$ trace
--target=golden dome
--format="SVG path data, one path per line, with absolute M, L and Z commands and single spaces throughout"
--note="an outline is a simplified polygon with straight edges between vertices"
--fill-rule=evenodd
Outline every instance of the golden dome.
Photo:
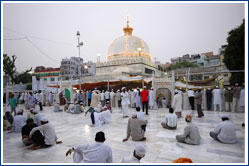
M 124 35 L 124 36 L 119 37 L 113 41 L 109 49 L 109 55 L 107 58 L 108 61 L 114 61 L 124 59 L 131 59 L 144 58 L 150 60 L 150 51 L 148 46 L 143 40 L 138 37 L 132 35 L 133 30 L 134 29 L 129 26 L 129 21 L 127 18 L 127 25 L 124 29 L 123 27 Z

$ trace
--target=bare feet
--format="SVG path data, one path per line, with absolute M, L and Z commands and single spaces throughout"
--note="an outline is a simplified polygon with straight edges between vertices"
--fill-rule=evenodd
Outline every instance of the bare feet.
M 39 146 L 33 145 L 33 146 L 28 148 L 28 149 L 33 150 L 37 150 L 41 148 L 41 146 Z

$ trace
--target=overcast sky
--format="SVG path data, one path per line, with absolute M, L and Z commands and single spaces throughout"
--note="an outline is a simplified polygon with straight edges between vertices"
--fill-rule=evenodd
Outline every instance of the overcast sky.
M 17 55 L 16 67 L 19 72 L 23 71 L 31 67 L 41 66 L 50 67 L 59 67 L 62 58 L 74 56 L 78 56 L 76 32 L 80 31 L 81 35 L 79 39 L 85 43 L 81 50 L 81 57 L 86 61 L 90 60 L 96 62 L 97 54 L 101 53 L 101 61 L 105 61 L 107 56 L 109 47 L 113 40 L 124 34 L 122 29 L 126 26 L 126 15 L 129 14 L 130 26 L 134 29 L 133 34 L 143 39 L 149 46 L 151 55 L 153 62 L 155 57 L 163 63 L 170 61 L 170 58 L 181 56 L 185 54 L 192 54 L 213 51 L 216 55 L 220 46 L 226 44 L 227 35 L 230 30 L 240 25 L 245 17 L 244 4 L 234 3 L 134 3 L 126 3 L 122 2 L 116 3 L 85 3 L 80 2 L 76 3 L 4 3 L 3 8 L 3 52 L 9 55 Z

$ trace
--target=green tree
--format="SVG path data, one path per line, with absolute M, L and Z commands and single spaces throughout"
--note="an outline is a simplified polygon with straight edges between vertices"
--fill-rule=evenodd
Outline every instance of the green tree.
M 243 23 L 238 27 L 232 30 L 228 33 L 229 35 L 227 39 L 227 42 L 228 44 L 224 52 L 224 62 L 229 70 L 244 70 L 245 68 L 245 33 L 244 29 L 245 29 L 244 21 L 243 19 Z M 239 83 L 244 83 L 245 77 L 245 76 L 244 72 L 240 73 L 232 73 L 231 77 L 230 78 L 230 84 Z
M 11 78 L 11 82 L 14 83 L 18 84 L 18 83 L 22 82 L 23 83 L 28 83 L 32 82 L 32 76 L 27 72 L 29 72 L 33 69 L 31 68 L 29 69 L 22 73 L 23 74 L 16 75 L 16 69 L 15 62 L 17 58 L 15 55 L 12 55 L 12 57 L 10 57 L 6 54 L 3 54 L 3 69 L 5 74 Z
M 5 74 L 11 78 L 11 82 L 14 83 L 15 81 L 15 75 L 16 71 L 15 62 L 17 57 L 14 55 L 11 56 L 13 57 L 9 57 L 7 54 L 3 54 L 4 59 L 3 60 L 3 70 Z

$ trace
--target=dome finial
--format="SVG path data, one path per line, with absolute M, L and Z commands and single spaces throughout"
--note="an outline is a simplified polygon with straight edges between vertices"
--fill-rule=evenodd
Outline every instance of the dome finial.
M 127 27 L 123 28 L 123 30 L 126 36 L 127 35 L 132 35 L 133 28 L 129 27 L 129 15 L 128 14 L 126 15 L 127 21 Z

